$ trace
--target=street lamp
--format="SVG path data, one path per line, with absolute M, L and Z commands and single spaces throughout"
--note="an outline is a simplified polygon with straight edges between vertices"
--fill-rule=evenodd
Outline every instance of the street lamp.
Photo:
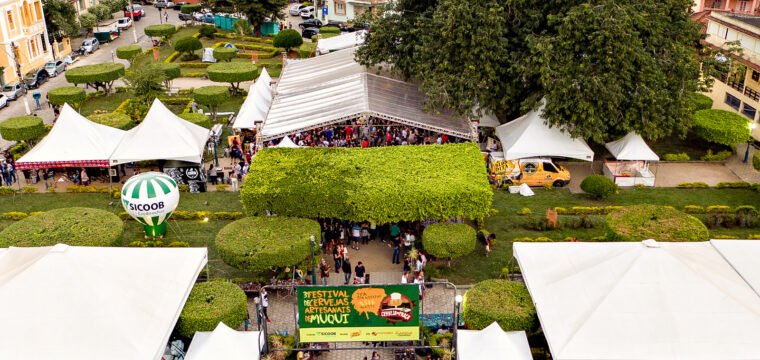
M 458 329 L 458 320 L 460 308 L 463 301 L 462 295 L 457 294 L 455 297 L 454 311 L 453 316 L 453 328 L 452 347 L 456 350 L 457 335 Z
M 10 45 L 12 54 L 7 52 L 7 48 L 3 47 L 4 50 L 9 57 L 12 58 L 15 63 L 16 72 L 18 77 L 19 85 L 23 87 L 24 85 L 20 62 L 17 56 L 17 48 L 14 42 L 0 42 L 0 45 Z M 30 115 L 31 113 L 30 107 L 28 101 L 26 94 L 26 90 L 24 87 L 24 93 L 23 98 L 26 115 Z
M 750 134 L 750 138 L 748 140 L 743 162 L 748 164 L 749 154 L 749 150 L 751 145 L 753 141 L 752 133 L 755 129 L 757 125 L 755 122 L 750 122 L 752 123 L 749 123 Z
M 312 285 L 316 285 L 317 281 L 316 272 L 316 266 L 314 260 L 314 254 L 316 249 L 316 245 L 315 236 L 310 234 L 311 254 L 312 276 Z

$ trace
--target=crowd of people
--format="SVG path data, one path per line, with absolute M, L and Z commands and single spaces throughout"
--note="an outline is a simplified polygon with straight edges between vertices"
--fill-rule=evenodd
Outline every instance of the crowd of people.
M 15 160 L 13 156 L 7 151 L 6 151 L 0 159 L 0 186 L 10 186 L 17 181 Z

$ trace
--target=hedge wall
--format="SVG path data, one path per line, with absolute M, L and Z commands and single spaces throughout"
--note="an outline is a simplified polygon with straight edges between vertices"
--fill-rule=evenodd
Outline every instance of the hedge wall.
M 228 224 L 217 233 L 215 244 L 218 252 L 223 261 L 231 266 L 261 274 L 271 270 L 294 265 L 299 263 L 308 257 L 311 249 L 310 236 L 314 234 L 319 242 L 320 227 L 317 222 L 308 219 L 281 217 L 248 217 Z
M 3 139 L 11 141 L 27 141 L 37 139 L 41 137 L 45 134 L 45 129 L 43 121 L 40 117 L 32 116 L 22 116 L 18 117 L 14 117 L 0 123 L 0 135 Z
M 695 125 L 693 129 L 694 133 L 706 140 L 712 142 L 729 146 L 733 146 L 747 141 L 750 137 L 749 120 L 745 117 L 736 113 L 723 110 L 715 110 L 714 109 L 697 111 L 695 115 Z
M 670 207 L 650 205 L 634 205 L 612 212 L 606 216 L 606 222 L 607 236 L 609 240 L 626 241 L 640 241 L 648 239 L 654 239 L 658 241 L 705 241 L 709 239 L 709 232 L 707 228 L 699 219 Z
M 50 246 L 59 243 L 63 243 L 74 246 L 111 246 L 116 244 L 120 239 L 123 229 L 123 223 L 118 216 L 110 212 L 98 209 L 79 207 L 71 207 L 52 210 L 26 218 L 10 225 L 0 233 L 0 247 L 17 246 L 23 247 L 44 246 Z
M 264 214 L 267 209 L 279 215 L 308 218 L 334 218 L 358 221 L 372 220 L 381 224 L 406 220 L 444 219 L 459 218 L 476 219 L 485 217 L 489 211 L 493 196 L 479 148 L 475 143 L 441 145 L 382 147 L 362 149 L 353 148 L 263 149 L 255 158 L 241 193 L 241 199 L 247 214 Z
M 51 104 L 58 105 L 63 105 L 67 103 L 74 106 L 83 102 L 86 98 L 86 93 L 84 89 L 79 87 L 71 86 L 66 86 L 53 89 L 48 92 L 48 100 Z
M 183 113 L 177 116 L 181 118 L 190 122 L 208 129 L 209 129 L 213 126 L 209 117 L 203 114 L 195 113 Z
M 130 129 L 136 125 L 130 116 L 122 113 L 112 112 L 111 113 L 93 114 L 88 116 L 88 120 L 89 119 L 94 122 L 119 129 L 126 130 Z
M 504 280 L 491 279 L 478 283 L 465 293 L 463 305 L 463 319 L 468 329 L 479 330 L 485 328 L 495 321 L 499 324 L 504 331 L 519 331 L 523 330 L 529 332 L 536 329 L 538 324 L 536 311 L 528 290 L 523 283 Z
M 476 231 L 471 226 L 464 224 L 439 223 L 432 224 L 425 228 L 422 237 L 422 243 L 426 251 L 438 258 L 457 258 L 468 254 L 475 250 L 476 242 Z
M 180 335 L 186 338 L 192 338 L 196 331 L 211 331 L 215 329 L 219 322 L 223 322 L 233 329 L 239 329 L 247 316 L 247 298 L 242 289 L 233 283 L 219 279 L 208 282 L 196 284 L 190 294 L 180 315 L 177 325 L 177 329 Z

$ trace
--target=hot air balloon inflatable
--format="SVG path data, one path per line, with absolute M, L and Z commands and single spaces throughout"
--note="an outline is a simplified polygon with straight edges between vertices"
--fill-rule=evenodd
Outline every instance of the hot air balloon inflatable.
M 163 237 L 166 233 L 167 221 L 178 204 L 180 195 L 177 183 L 168 175 L 158 172 L 149 172 L 134 176 L 125 182 L 121 194 L 122 205 L 127 213 L 143 225 L 146 237 Z

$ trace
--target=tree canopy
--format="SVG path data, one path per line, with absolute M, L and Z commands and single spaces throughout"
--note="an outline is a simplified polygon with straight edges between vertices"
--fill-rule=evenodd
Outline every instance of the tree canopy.
M 287 52 L 290 52 L 292 48 L 298 47 L 303 44 L 303 39 L 301 35 L 298 31 L 291 29 L 287 29 L 278 33 L 275 37 L 273 43 L 274 46 L 277 47 L 285 48 Z
M 215 13 L 219 12 L 226 13 L 244 13 L 254 28 L 258 28 L 266 19 L 279 19 L 283 18 L 282 10 L 289 4 L 288 0 L 204 0 L 203 5 L 211 9 Z
M 565 1 L 489 0 L 466 2 L 455 0 L 399 0 L 389 6 L 390 11 L 374 18 L 367 44 L 358 51 L 359 62 L 368 65 L 392 64 L 394 71 L 408 78 L 415 77 L 428 97 L 428 110 L 451 109 L 461 115 L 472 115 L 479 109 L 492 111 L 510 119 L 535 106 L 541 98 L 546 98 L 545 116 L 552 125 L 565 126 L 572 135 L 600 142 L 630 131 L 636 131 L 646 138 L 657 139 L 675 133 L 681 134 L 691 125 L 694 104 L 693 97 L 699 81 L 699 63 L 696 45 L 699 38 L 698 26 L 689 19 L 691 2 L 687 0 L 670 0 L 654 2 L 620 2 L 604 0 L 591 4 L 578 0 Z
M 78 15 L 75 7 L 70 1 L 62 0 L 44 0 L 43 3 L 45 14 L 45 22 L 51 42 L 54 39 L 59 40 L 63 37 L 74 37 L 79 35 L 80 29 L 80 25 L 77 19 Z

